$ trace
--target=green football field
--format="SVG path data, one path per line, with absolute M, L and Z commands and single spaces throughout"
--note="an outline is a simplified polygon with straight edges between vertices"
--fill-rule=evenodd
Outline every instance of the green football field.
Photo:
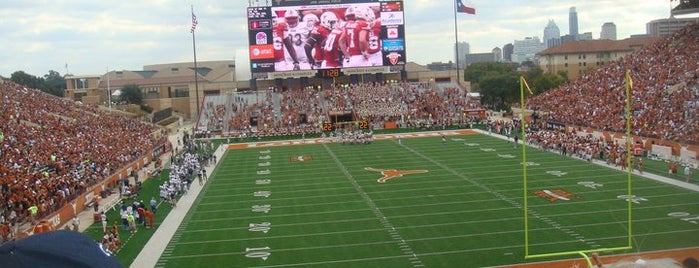
M 393 140 L 377 141 L 369 145 L 317 144 L 228 150 L 158 262 L 158 267 L 485 267 L 548 260 L 543 258 L 525 259 L 525 249 L 529 255 L 632 246 L 632 252 L 699 246 L 699 193 L 637 176 L 632 177 L 632 225 L 628 223 L 627 173 L 532 148 L 527 149 L 527 182 L 526 203 L 522 170 L 522 151 L 506 141 L 485 135 L 448 136 L 446 145 L 437 137 L 403 139 L 402 145 Z M 528 250 L 525 244 L 525 203 L 528 207 Z M 629 227 L 634 235 L 629 239 Z

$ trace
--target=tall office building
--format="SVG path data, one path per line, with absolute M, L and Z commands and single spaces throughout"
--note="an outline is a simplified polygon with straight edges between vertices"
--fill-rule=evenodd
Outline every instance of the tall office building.
M 514 48 L 513 44 L 511 43 L 509 43 L 504 45 L 502 51 L 503 57 L 503 61 L 507 62 L 511 62 L 512 60 L 512 56 Z
M 578 26 L 578 19 L 576 9 L 575 7 L 571 7 L 569 11 L 569 33 L 572 37 L 577 39 L 578 33 L 579 35 Z
M 467 42 L 459 42 L 454 46 L 456 46 L 455 53 L 457 53 L 457 55 L 455 55 L 455 59 L 458 59 L 459 66 L 458 68 L 460 69 L 466 66 L 466 55 L 471 53 L 470 52 L 470 44 Z
M 495 47 L 494 49 L 493 47 L 492 53 L 494 57 L 494 61 L 497 62 L 501 62 L 502 60 L 502 55 L 503 53 L 501 48 L 497 47 Z
M 545 48 L 544 44 L 540 41 L 539 37 L 527 37 L 523 40 L 515 40 L 514 45 L 512 59 L 513 62 L 521 63 L 521 62 L 529 60 L 536 61 L 536 54 L 539 52 L 544 50 Z
M 558 27 L 553 20 L 549 20 L 548 24 L 547 25 L 544 30 L 544 35 L 543 41 L 545 45 L 546 48 L 554 47 L 555 46 L 560 45 L 561 41 L 560 35 L 560 31 Z
M 601 26 L 601 30 L 600 39 L 618 40 L 617 39 L 617 32 L 616 25 L 612 22 L 606 22 Z
M 647 34 L 652 37 L 662 37 L 670 35 L 676 31 L 681 29 L 688 25 L 695 23 L 699 23 L 699 18 L 676 18 L 672 15 L 670 18 L 660 19 L 654 20 L 646 24 Z

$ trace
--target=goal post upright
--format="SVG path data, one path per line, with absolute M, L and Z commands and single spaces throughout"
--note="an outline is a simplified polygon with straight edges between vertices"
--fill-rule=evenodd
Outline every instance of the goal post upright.
M 525 80 L 523 76 L 520 76 L 520 114 L 521 126 L 522 156 L 523 185 L 524 223 L 524 228 L 525 256 L 529 256 L 529 249 L 528 214 L 528 204 L 527 191 L 528 193 L 527 172 L 526 147 L 527 147 L 525 129 L 526 129 L 525 112 L 525 107 L 524 88 Z
M 627 161 L 626 165 L 627 167 L 627 196 L 628 218 L 627 222 L 628 226 L 628 247 L 632 247 L 632 181 L 631 176 L 633 168 L 631 165 L 632 154 L 631 153 L 631 141 L 632 143 L 631 134 L 631 91 L 633 84 L 630 74 L 629 70 L 625 71 L 626 107 L 626 139 Z
M 519 78 L 520 82 L 521 128 L 522 152 L 523 197 L 524 225 L 524 258 L 526 259 L 580 255 L 584 257 L 589 267 L 593 267 L 592 263 L 586 254 L 596 252 L 609 252 L 629 250 L 633 249 L 632 214 L 632 188 L 631 171 L 633 167 L 630 165 L 632 156 L 631 151 L 631 90 L 633 86 L 629 71 L 626 71 L 624 79 L 625 85 L 626 147 L 627 152 L 626 166 L 628 167 L 627 172 L 627 218 L 628 244 L 622 247 L 602 248 L 595 249 L 537 254 L 530 254 L 529 247 L 528 192 L 527 164 L 526 151 L 526 131 L 525 110 L 526 106 L 524 94 L 525 85 L 531 95 L 532 92 L 523 76 Z

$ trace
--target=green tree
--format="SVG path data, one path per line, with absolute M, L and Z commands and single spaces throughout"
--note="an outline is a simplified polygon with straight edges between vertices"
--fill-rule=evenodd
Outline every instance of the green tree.
M 478 63 L 474 63 L 470 65 L 465 69 L 464 74 L 465 80 L 471 82 L 474 91 L 480 91 L 480 83 L 483 78 L 490 76 L 501 74 L 516 73 L 517 66 L 516 63 L 494 62 L 480 62 Z
M 64 78 L 57 71 L 50 70 L 48 74 L 44 75 L 44 77 L 40 77 L 29 74 L 23 71 L 17 71 L 11 74 L 10 80 L 18 84 L 24 85 L 29 88 L 38 89 L 44 92 L 60 97 L 64 97 L 64 90 L 66 87 L 66 83 Z
M 23 85 L 29 88 L 37 89 L 41 89 L 43 84 L 44 84 L 44 79 L 27 73 L 23 71 L 17 71 L 13 73 L 12 72 L 10 79 L 12 81 L 15 83 Z
M 50 94 L 52 94 L 60 97 L 64 97 L 64 91 L 66 87 L 66 82 L 63 76 L 62 76 L 56 71 L 50 70 L 48 74 L 44 75 L 44 84 L 41 90 Z
M 509 112 L 511 107 L 511 103 L 516 102 L 519 97 L 519 76 L 514 72 L 510 72 L 508 73 L 498 74 L 487 76 L 481 79 L 480 83 L 481 103 L 486 107 L 488 107 L 494 110 L 504 110 Z
M 523 75 L 529 83 L 534 94 L 538 94 L 558 87 L 567 82 L 567 73 L 563 72 L 558 74 L 544 73 L 542 69 L 538 67 L 529 70 Z
M 121 93 L 119 97 L 120 101 L 124 102 L 128 104 L 135 104 L 139 105 L 143 104 L 143 94 L 138 85 L 134 84 L 130 84 L 121 88 L 120 91 Z

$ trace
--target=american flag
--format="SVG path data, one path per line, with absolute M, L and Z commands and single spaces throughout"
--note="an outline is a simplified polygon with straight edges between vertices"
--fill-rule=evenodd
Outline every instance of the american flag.
M 193 12 L 192 15 L 192 20 L 191 31 L 189 32 L 194 33 L 195 30 L 198 23 L 198 19 L 196 15 Z

